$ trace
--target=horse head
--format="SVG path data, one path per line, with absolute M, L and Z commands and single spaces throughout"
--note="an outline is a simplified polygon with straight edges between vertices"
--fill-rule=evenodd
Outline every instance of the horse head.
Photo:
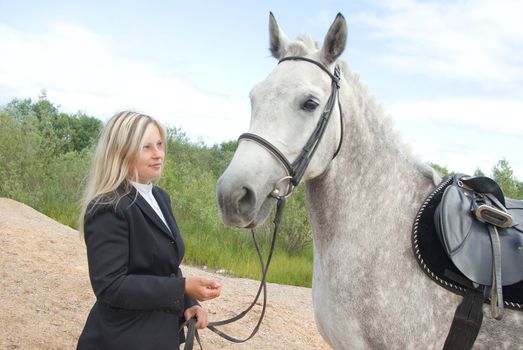
M 217 198 L 223 224 L 236 227 L 255 227 L 266 220 L 278 197 L 289 194 L 302 178 L 305 181 L 319 176 L 325 172 L 339 147 L 342 137 L 341 111 L 338 107 L 337 90 L 341 82 L 335 80 L 340 78 L 335 75 L 336 61 L 343 52 L 346 43 L 347 29 L 344 17 L 339 13 L 327 33 L 322 47 L 318 48 L 311 38 L 302 35 L 295 43 L 289 41 L 271 13 L 269 22 L 270 50 L 274 58 L 278 59 L 279 63 L 266 79 L 256 85 L 250 92 L 251 106 L 251 119 L 248 133 L 242 135 L 232 161 L 218 181 L 217 188 Z M 319 139 L 311 143 L 312 135 L 318 134 L 318 129 L 322 129 Z M 311 155 L 303 148 L 314 148 Z M 327 123 L 322 121 L 327 114 Z

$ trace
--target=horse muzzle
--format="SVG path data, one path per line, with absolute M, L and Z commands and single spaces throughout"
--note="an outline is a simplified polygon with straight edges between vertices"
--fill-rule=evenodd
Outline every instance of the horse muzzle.
M 274 196 L 274 188 L 267 188 L 267 191 L 262 191 L 263 195 L 258 194 L 251 186 L 239 183 L 225 173 L 218 181 L 216 194 L 221 220 L 226 226 L 241 228 L 253 228 L 261 224 L 266 220 L 270 213 L 272 206 L 278 201 Z

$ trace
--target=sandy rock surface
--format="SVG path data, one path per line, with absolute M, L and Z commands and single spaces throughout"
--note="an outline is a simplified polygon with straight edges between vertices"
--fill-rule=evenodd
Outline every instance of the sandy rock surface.
M 78 232 L 51 219 L 24 204 L 5 198 L 0 199 L 0 349 L 74 349 L 88 313 L 95 300 L 89 282 L 85 247 Z M 204 349 L 294 349 L 298 350 L 315 349 L 329 349 L 318 333 L 314 323 L 311 301 L 311 290 L 307 288 L 268 284 L 268 305 L 265 318 L 258 333 L 254 338 L 243 344 L 233 344 L 206 330 L 200 332 Z M 211 322 L 235 316 L 250 304 L 258 288 L 258 281 L 227 277 L 189 266 L 182 266 L 185 275 L 208 277 L 221 280 L 223 285 L 222 296 L 215 300 L 204 302 L 203 306 L 209 311 Z M 222 328 L 226 332 L 240 338 L 248 335 L 256 322 L 261 308 L 258 304 L 243 320 Z

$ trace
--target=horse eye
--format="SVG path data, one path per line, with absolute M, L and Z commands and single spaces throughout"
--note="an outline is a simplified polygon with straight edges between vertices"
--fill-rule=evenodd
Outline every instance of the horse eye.
M 309 99 L 304 103 L 302 108 L 307 111 L 313 111 L 318 107 L 319 103 L 311 99 Z

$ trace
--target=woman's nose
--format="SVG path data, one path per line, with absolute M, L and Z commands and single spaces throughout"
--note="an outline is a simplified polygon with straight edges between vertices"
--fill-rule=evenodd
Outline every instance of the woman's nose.
M 157 146 L 156 146 L 154 150 L 153 157 L 156 158 L 163 158 L 164 156 L 164 152 L 162 148 Z

